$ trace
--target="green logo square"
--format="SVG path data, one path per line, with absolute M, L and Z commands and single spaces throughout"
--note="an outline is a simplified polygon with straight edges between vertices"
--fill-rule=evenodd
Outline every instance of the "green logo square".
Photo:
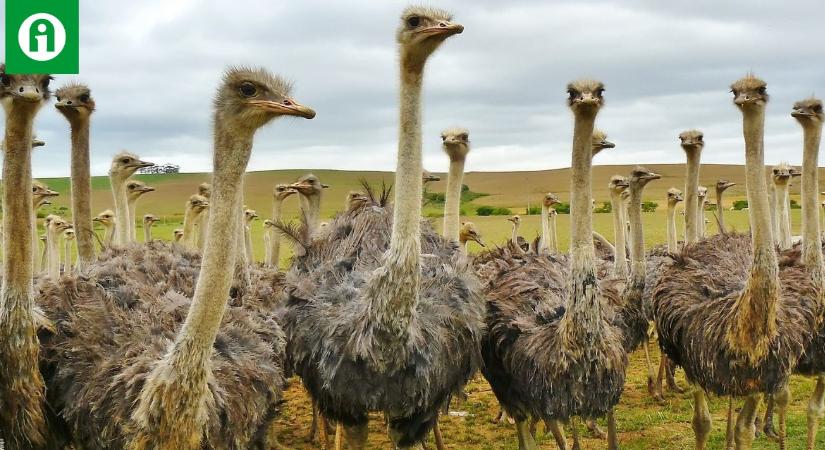
M 79 74 L 79 0 L 5 0 L 5 39 L 6 71 L 10 74 L 46 73 L 51 74 Z

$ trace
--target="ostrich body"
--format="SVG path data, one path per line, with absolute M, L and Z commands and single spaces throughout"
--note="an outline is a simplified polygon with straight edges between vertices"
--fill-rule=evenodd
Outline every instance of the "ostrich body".
M 421 228 L 422 173 L 421 136 L 421 84 L 426 58 L 448 37 L 464 30 L 445 13 L 432 8 L 410 7 L 403 14 L 398 35 L 401 70 L 400 130 L 394 207 L 388 208 L 382 203 L 336 216 L 324 238 L 313 240 L 304 255 L 295 261 L 289 277 L 293 286 L 283 322 L 289 338 L 289 357 L 323 416 L 342 424 L 345 438 L 351 449 L 363 449 L 366 444 L 368 411 L 382 411 L 387 414 L 390 439 L 399 448 L 417 447 L 434 425 L 439 411 L 453 392 L 458 392 L 477 369 L 477 350 L 483 327 L 483 302 L 475 278 L 457 246 L 434 233 L 428 226 Z
M 290 196 L 297 193 L 297 191 L 285 184 L 277 184 L 274 189 L 273 196 L 271 221 L 273 225 L 281 221 L 283 201 Z M 269 227 L 266 229 L 270 232 L 264 234 L 269 236 L 268 253 L 268 257 L 265 262 L 267 267 L 278 268 L 280 263 L 280 255 L 281 237 L 274 227 Z
M 195 230 L 195 224 L 199 218 L 209 207 L 209 201 L 204 197 L 194 193 L 187 201 L 185 208 L 183 228 L 183 244 L 192 249 L 197 249 L 197 234 Z
M 152 228 L 160 219 L 156 216 L 152 214 L 144 214 L 143 219 L 144 242 L 149 242 L 153 240 L 152 233 Z
M 458 242 L 460 227 L 460 204 L 465 162 L 470 149 L 469 144 L 469 132 L 463 128 L 450 128 L 440 133 L 443 144 L 442 148 L 450 159 L 447 181 L 444 210 L 443 235 L 446 239 Z
M 542 236 L 539 251 L 546 253 L 558 253 L 558 246 L 555 222 L 556 212 L 552 207 L 559 203 L 558 197 L 552 193 L 546 193 L 542 202 L 541 216 L 542 224 Z
M 154 192 L 156 188 L 147 185 L 141 181 L 137 180 L 130 180 L 126 183 L 127 195 L 127 204 L 130 220 L 134 221 L 137 216 L 136 211 L 137 201 L 144 195 L 150 192 Z M 130 242 L 137 242 L 137 233 L 136 228 L 133 224 L 131 228 Z
M 628 275 L 628 266 L 626 252 L 626 238 L 625 240 L 626 222 L 622 198 L 622 193 L 625 192 L 628 186 L 628 181 L 624 176 L 618 175 L 614 175 L 611 179 L 608 185 L 610 196 L 615 239 L 615 247 L 613 275 L 618 278 L 626 278 Z
M 57 280 L 60 275 L 60 239 L 65 231 L 72 226 L 64 218 L 57 216 L 53 216 L 49 222 L 47 228 L 47 239 L 48 251 L 47 255 L 48 267 L 48 276 L 53 280 Z
M 132 176 L 138 169 L 152 166 L 155 164 L 145 161 L 141 161 L 137 155 L 125 151 L 117 154 L 113 158 L 109 173 L 111 187 L 114 199 L 116 222 L 115 229 L 116 233 L 114 245 L 125 245 L 130 242 L 131 233 L 134 226 L 133 219 L 130 215 L 128 204 L 128 192 L 126 185 L 128 178 Z
M 90 122 L 91 116 L 95 109 L 95 103 L 87 86 L 81 84 L 71 83 L 59 88 L 56 92 L 56 109 L 69 121 L 71 132 L 71 200 L 72 222 L 76 232 L 76 242 L 78 257 L 77 262 L 81 269 L 93 261 L 95 257 L 94 238 L 91 207 L 90 141 Z
M 704 449 L 710 428 L 710 419 L 704 392 L 709 391 L 719 395 L 748 397 L 736 423 L 735 440 L 737 449 L 749 449 L 753 439 L 753 424 L 760 393 L 776 393 L 785 386 L 791 371 L 813 336 L 819 313 L 819 289 L 803 271 L 796 267 L 779 266 L 772 239 L 766 181 L 764 175 L 763 129 L 767 94 L 764 82 L 749 75 L 733 84 L 734 101 L 742 113 L 746 152 L 746 176 L 751 228 L 751 249 L 745 240 L 731 235 L 717 235 L 687 247 L 663 273 L 653 291 L 655 319 L 662 349 L 674 362 L 684 368 L 688 380 L 696 384 L 694 426 L 697 448 Z M 780 428 L 784 415 L 780 410 Z
M 0 436 L 8 449 L 29 449 L 44 446 L 49 438 L 44 411 L 44 383 L 38 366 L 39 348 L 33 286 L 34 246 L 33 210 L 31 161 L 33 121 L 39 110 L 50 97 L 49 85 L 51 77 L 47 75 L 9 75 L 3 63 L 0 67 L 0 98 L 6 115 L 2 180 L 4 185 L 2 194 L 3 216 L 3 253 L 6 262 L 2 269 L 2 287 L 0 291 Z
M 113 245 L 115 239 L 116 221 L 115 213 L 111 210 L 105 210 L 93 218 L 93 222 L 98 222 L 104 227 L 105 233 L 103 241 L 103 245 L 106 249 Z
M 536 445 L 526 423 L 529 416 L 552 421 L 576 417 L 597 418 L 610 412 L 621 396 L 627 359 L 621 329 L 610 320 L 615 314 L 610 305 L 618 303 L 617 281 L 598 281 L 592 233 L 591 186 L 590 174 L 592 154 L 591 141 L 595 119 L 602 102 L 603 84 L 592 81 L 579 81 L 569 84 L 569 104 L 575 116 L 571 194 L 571 252 L 569 266 L 547 257 L 526 255 L 526 262 L 507 257 L 498 260 L 499 270 L 486 292 L 488 301 L 487 334 L 482 343 L 483 372 L 502 406 L 516 419 L 520 449 L 535 449 Z M 615 437 L 615 429 L 611 427 L 611 442 Z
M 736 183 L 723 179 L 717 181 L 715 189 L 716 198 L 717 218 L 717 222 L 718 228 L 720 233 L 725 233 L 727 232 L 724 221 L 724 208 L 722 199 L 723 197 L 723 193 L 728 189 L 736 185 Z

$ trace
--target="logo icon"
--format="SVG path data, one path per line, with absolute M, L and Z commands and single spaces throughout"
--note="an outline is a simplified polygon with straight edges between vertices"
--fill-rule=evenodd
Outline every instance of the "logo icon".
M 62 74 L 76 74 L 79 70 L 79 32 L 78 28 L 79 18 L 79 0 L 39 0 L 35 2 L 28 0 L 6 0 L 5 33 L 6 71 L 11 74 L 39 73 Z

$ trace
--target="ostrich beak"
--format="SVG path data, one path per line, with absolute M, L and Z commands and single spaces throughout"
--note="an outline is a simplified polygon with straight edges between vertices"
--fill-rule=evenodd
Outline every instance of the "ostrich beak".
M 41 147 L 46 145 L 46 142 L 42 140 L 37 139 L 33 139 L 32 142 L 32 147 Z
M 13 94 L 22 99 L 28 101 L 33 102 L 37 102 L 43 99 L 42 95 L 37 87 L 33 85 L 27 84 L 20 87 L 19 91 L 17 90 L 13 91 Z
M 250 100 L 249 104 L 259 107 L 265 110 L 276 114 L 301 117 L 308 119 L 313 119 L 317 113 L 314 110 L 295 101 L 292 99 L 288 98 L 281 102 L 277 102 L 265 100 Z
M 460 24 L 447 21 L 442 21 L 437 25 L 432 27 L 428 27 L 423 29 L 418 32 L 424 34 L 436 36 L 441 36 L 448 37 L 457 34 L 461 34 L 464 30 L 464 26 Z
M 44 194 L 42 195 L 49 197 L 59 196 L 59 193 L 56 191 L 50 190 L 46 190 Z
M 136 163 L 136 167 L 140 168 L 144 168 L 151 167 L 155 165 L 156 164 L 151 162 L 145 161 L 139 161 Z
M 477 233 L 473 233 L 470 237 L 471 239 L 482 247 L 486 247 L 481 238 Z
M 607 140 L 603 140 L 600 144 L 602 148 L 608 149 L 609 148 L 615 148 L 615 143 L 612 142 Z

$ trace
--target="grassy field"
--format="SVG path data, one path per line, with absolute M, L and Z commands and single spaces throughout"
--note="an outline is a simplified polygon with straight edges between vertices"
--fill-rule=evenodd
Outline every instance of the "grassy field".
M 625 449 L 687 449 L 693 446 L 691 426 L 692 400 L 690 394 L 668 395 L 665 405 L 655 404 L 647 394 L 643 352 L 633 354 L 623 397 L 617 409 L 621 446 Z M 540 232 L 539 216 L 524 216 L 527 205 L 537 206 L 543 192 L 557 192 L 565 202 L 569 196 L 569 178 L 566 169 L 539 172 L 499 173 L 469 173 L 464 180 L 472 191 L 490 194 L 463 206 L 464 211 L 473 212 L 478 205 L 505 207 L 522 214 L 521 236 L 531 239 Z M 479 377 L 468 386 L 469 400 L 453 407 L 455 413 L 442 418 L 442 428 L 448 449 L 517 449 L 514 426 L 491 424 L 490 419 L 497 411 L 497 403 L 487 383 Z M 173 229 L 182 227 L 184 201 L 209 177 L 203 173 L 138 177 L 159 190 L 145 196 L 138 207 L 139 215 L 150 212 L 163 218 L 154 231 L 155 238 L 170 239 Z M 310 404 L 298 380 L 293 380 L 278 426 L 281 443 L 290 448 L 301 449 L 319 448 L 304 441 L 311 419 Z M 657 212 L 643 214 L 646 244 L 651 246 L 664 242 L 666 229 L 665 192 L 669 187 L 682 185 L 684 167 L 679 165 L 650 165 L 651 169 L 663 174 L 663 179 L 650 184 L 645 193 L 645 199 L 660 202 Z M 322 202 L 322 218 L 328 218 L 343 207 L 346 192 L 358 188 L 358 180 L 363 178 L 372 183 L 392 180 L 391 173 L 373 172 L 314 171 L 322 181 L 331 185 Z M 270 210 L 271 192 L 275 183 L 293 181 L 307 170 L 249 173 L 246 183 L 246 203 L 264 218 Z M 795 378 L 792 384 L 793 398 L 788 421 L 789 449 L 804 448 L 807 400 L 813 388 L 812 380 Z M 502 244 L 511 234 L 511 224 L 501 216 L 480 217 L 472 215 L 464 218 L 474 221 L 488 245 Z M 631 166 L 595 166 L 594 171 L 594 196 L 598 203 L 607 200 L 607 181 L 612 174 L 627 174 Z M 724 448 L 726 400 L 713 399 L 711 405 L 714 421 L 710 449 Z M 711 166 L 702 167 L 702 185 L 713 186 L 717 178 L 725 178 L 742 183 L 743 170 L 741 166 Z M 94 212 L 112 207 L 106 178 L 94 178 Z M 390 448 L 380 416 L 372 416 L 369 448 Z M 64 179 L 43 180 L 62 194 L 50 211 L 69 215 L 64 209 L 68 201 L 68 182 Z M 727 225 L 738 230 L 747 230 L 747 211 L 726 211 Z M 612 241 L 611 214 L 595 214 L 594 228 Z M 558 236 L 563 250 L 567 248 L 569 236 L 569 216 L 559 215 L 558 220 Z M 252 227 L 257 259 L 263 258 L 262 225 L 260 220 Z M 744 197 L 744 187 L 740 184 L 727 192 L 726 202 Z M 297 199 L 288 199 L 285 205 L 285 216 L 295 218 L 297 213 Z M 545 449 L 555 448 L 552 438 L 540 430 L 539 445 Z M 605 448 L 605 442 L 588 437 L 584 441 L 584 449 Z M 760 437 L 753 446 L 757 449 L 778 448 L 777 444 Z M 445 184 L 443 180 L 429 185 L 430 192 L 442 192 Z M 431 206 L 425 208 L 425 215 L 436 216 L 441 211 Z M 713 216 L 708 212 L 710 234 L 717 232 Z M 798 230 L 800 219 L 798 210 L 793 210 L 794 230 Z M 818 440 L 818 448 L 825 448 L 825 431 Z M 287 247 L 283 252 L 285 268 L 291 252 Z M 435 227 L 440 229 L 440 218 L 432 217 Z M 683 228 L 682 216 L 678 216 L 678 230 Z M 481 248 L 472 244 L 471 252 L 478 252 Z M 658 362 L 658 351 L 653 344 L 655 361 Z M 679 375 L 679 382 L 685 387 L 685 380 Z M 430 440 L 428 448 L 435 448 Z

